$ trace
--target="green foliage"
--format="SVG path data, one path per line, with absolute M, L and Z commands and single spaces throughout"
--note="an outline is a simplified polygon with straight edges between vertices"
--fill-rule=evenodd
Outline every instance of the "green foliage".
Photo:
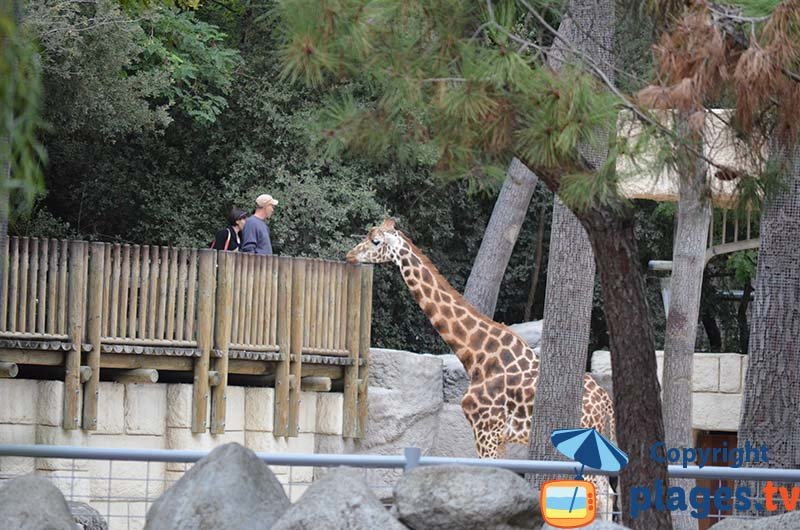
M 781 2 L 781 0 L 724 0 L 722 2 L 742 8 L 743 13 L 745 16 L 758 17 L 770 15 Z
M 193 119 L 205 123 L 212 123 L 227 106 L 226 96 L 230 95 L 234 70 L 242 64 L 238 51 L 224 46 L 225 34 L 214 26 L 199 20 L 190 12 L 180 12 L 163 8 L 150 14 L 143 21 L 144 36 L 142 57 L 134 69 L 138 71 L 165 70 L 171 82 L 157 95 L 167 98 L 169 108 L 175 105 Z
M 12 194 L 12 201 L 17 202 L 17 208 L 12 208 L 11 212 L 16 213 L 29 204 L 42 185 L 41 165 L 46 161 L 46 154 L 36 134 L 44 125 L 40 117 L 42 89 L 40 64 L 37 59 L 35 47 L 31 44 L 28 33 L 16 23 L 10 10 L 2 9 L 0 13 L 0 158 L 2 171 L 6 172 L 6 162 L 12 178 L 5 175 L 0 176 L 0 186 L 5 187 L 3 194 L 9 190 L 20 192 Z M 0 204 L 0 209 L 5 209 L 7 204 Z M 7 211 L 0 214 L 6 216 Z
M 755 250 L 746 250 L 744 251 L 736 252 L 728 256 L 726 264 L 726 269 L 734 274 L 737 284 L 742 285 L 751 282 L 755 277 L 757 266 L 758 252 Z

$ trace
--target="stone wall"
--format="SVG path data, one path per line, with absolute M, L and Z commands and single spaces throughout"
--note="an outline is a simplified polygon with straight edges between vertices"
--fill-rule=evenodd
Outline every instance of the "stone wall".
M 696 353 L 694 357 L 693 376 L 693 405 L 692 424 L 694 430 L 710 430 L 734 432 L 738 431 L 747 362 L 747 355 L 727 353 Z M 611 375 L 610 353 L 606 351 L 595 351 L 592 360 L 592 371 L 607 376 Z M 656 351 L 656 357 L 659 382 L 662 383 L 663 365 L 663 351 Z
M 342 431 L 342 394 L 303 392 L 300 403 L 300 433 L 298 437 L 277 438 L 272 435 L 274 392 L 273 388 L 229 386 L 227 392 L 226 434 L 193 434 L 190 429 L 192 386 L 187 384 L 133 384 L 101 383 L 97 431 L 65 431 L 61 427 L 63 404 L 63 382 L 8 379 L 0 379 L 0 444 L 36 444 L 98 447 L 207 450 L 234 440 L 257 452 L 314 452 L 316 436 L 339 436 Z M 177 480 L 187 468 L 187 464 L 170 464 L 114 461 L 110 469 L 108 461 L 78 461 L 54 459 L 0 458 L 0 477 L 34 473 L 51 478 L 68 497 L 71 493 L 78 500 L 91 503 L 102 514 L 122 515 L 144 515 L 144 498 L 156 499 L 166 485 Z M 313 468 L 274 466 L 273 469 L 292 500 L 298 498 L 312 481 Z M 128 520 L 111 518 L 113 530 L 115 520 L 126 529 Z M 109 470 L 113 479 L 109 487 Z M 115 499 L 108 505 L 108 497 Z

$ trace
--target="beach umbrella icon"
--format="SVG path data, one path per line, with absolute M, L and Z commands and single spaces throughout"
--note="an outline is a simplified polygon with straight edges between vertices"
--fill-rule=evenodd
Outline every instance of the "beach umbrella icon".
M 587 466 L 604 471 L 620 471 L 628 462 L 628 456 L 612 443 L 604 437 L 594 428 L 582 428 L 580 429 L 561 429 L 553 431 L 551 435 L 551 441 L 557 450 L 569 458 L 581 463 L 581 467 L 577 474 L 576 480 L 582 480 L 583 468 Z M 576 487 L 570 506 L 570 512 L 578 490 Z

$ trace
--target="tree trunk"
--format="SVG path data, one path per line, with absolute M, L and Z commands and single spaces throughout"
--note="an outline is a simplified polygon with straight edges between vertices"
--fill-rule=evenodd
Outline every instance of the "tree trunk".
M 507 177 L 496 201 L 490 220 L 483 237 L 482 242 L 465 287 L 464 297 L 480 311 L 491 318 L 494 314 L 501 283 L 520 230 L 525 218 L 538 178 L 521 162 L 514 157 L 508 169 Z
M 553 430 L 580 427 L 584 375 L 587 360 L 595 276 L 595 259 L 585 229 L 571 211 L 556 196 L 554 204 L 550 244 L 539 374 L 533 410 L 533 417 L 528 454 L 530 459 L 565 459 L 551 444 L 550 437 Z M 613 39 L 615 24 L 615 2 L 611 0 L 571 0 L 567 14 L 560 24 L 559 32 L 564 38 L 596 60 L 613 80 Z M 560 68 L 566 63 L 580 61 L 577 57 L 572 57 L 560 41 L 556 42 L 548 60 L 553 68 Z M 607 154 L 582 150 L 586 158 L 597 168 L 602 164 Z M 536 487 L 550 477 L 532 475 L 531 480 Z
M 743 354 L 748 354 L 749 348 L 750 327 L 749 326 L 747 312 L 753 290 L 752 286 L 749 280 L 744 283 L 742 299 L 738 307 L 737 317 L 739 332 L 739 338 L 740 352 Z
M 531 283 L 525 307 L 524 318 L 526 322 L 531 320 L 532 316 L 532 311 L 538 284 L 538 280 L 540 273 L 543 254 L 543 245 L 544 237 L 546 206 L 542 205 L 539 210 L 536 246 L 533 270 L 531 276 Z
M 761 219 L 759 255 L 755 283 L 747 369 L 742 412 L 738 437 L 740 448 L 748 441 L 753 445 L 762 445 L 768 447 L 769 467 L 790 468 L 800 467 L 800 416 L 797 411 L 800 394 L 800 267 L 800 147 L 790 151 L 786 149 L 775 149 L 779 159 L 784 165 L 785 187 L 774 196 L 768 197 Z
M 673 264 L 670 287 L 670 300 L 665 338 L 663 388 L 665 441 L 667 447 L 694 447 L 692 431 L 692 383 L 693 361 L 696 339 L 711 208 L 707 183 L 705 163 L 697 157 L 684 152 L 678 170 L 680 177 L 677 228 L 673 250 Z M 688 511 L 673 511 L 672 515 L 674 527 L 680 530 L 697 529 L 697 522 Z M 682 487 L 687 493 L 695 486 L 693 479 L 672 479 L 671 486 Z M 679 134 L 688 139 L 691 134 L 680 116 Z M 702 148 L 700 141 L 693 141 L 693 146 Z
M 654 480 L 667 484 L 666 465 L 655 462 L 650 455 L 650 449 L 655 442 L 664 440 L 660 390 L 657 377 L 653 335 L 645 293 L 644 275 L 639 262 L 637 245 L 634 233 L 634 219 L 631 211 L 624 212 L 612 207 L 579 215 L 589 235 L 596 258 L 603 291 L 605 316 L 609 331 L 617 433 L 620 447 L 629 457 L 629 463 L 620 474 L 619 491 L 621 498 L 623 525 L 642 530 L 667 529 L 672 527 L 669 512 L 652 509 L 644 510 L 634 520 L 628 508 L 631 498 L 631 488 L 635 486 L 649 486 L 652 492 Z

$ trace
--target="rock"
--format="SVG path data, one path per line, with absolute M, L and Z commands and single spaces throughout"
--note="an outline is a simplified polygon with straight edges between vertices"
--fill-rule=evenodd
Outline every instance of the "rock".
M 779 515 L 747 519 L 739 519 L 730 517 L 724 519 L 713 526 L 713 530 L 794 530 L 800 528 L 800 510 Z
M 470 383 L 470 379 L 467 375 L 463 365 L 456 355 L 450 354 L 437 356 L 442 360 L 443 395 L 445 403 L 459 404 Z
M 300 498 L 273 526 L 272 530 L 370 530 L 375 529 L 402 530 L 406 528 L 392 517 L 389 512 L 373 494 L 363 478 L 363 470 L 348 468 L 338 468 L 330 471 L 320 479 L 316 480 Z
M 417 467 L 404 475 L 396 485 L 394 491 L 397 516 L 402 523 L 415 530 L 495 530 L 513 528 L 538 528 L 542 521 L 539 508 L 539 493 L 526 481 L 511 471 L 501 469 L 454 465 Z
M 98 511 L 90 505 L 82 502 L 68 501 L 67 503 L 70 511 L 75 522 L 81 530 L 108 530 L 108 524 Z
M 478 458 L 472 429 L 464 414 L 461 404 L 445 403 L 439 412 L 437 430 L 435 442 L 430 454 L 437 456 L 469 458 Z
M 519 323 L 508 326 L 509 328 L 522 337 L 531 348 L 535 348 L 539 346 L 541 341 L 542 336 L 543 320 L 537 320 L 539 321 L 534 321 Z
M 7 481 L 0 490 L 0 529 L 29 530 L 75 530 L 76 526 L 67 504 L 61 491 L 46 478 L 31 475 L 27 475 Z
M 241 530 L 267 530 L 289 509 L 290 503 L 281 485 L 268 466 L 251 451 L 236 443 L 229 443 L 213 450 L 209 455 L 198 462 L 176 483 L 157 500 L 147 513 L 146 530 L 223 530 L 234 528 Z

